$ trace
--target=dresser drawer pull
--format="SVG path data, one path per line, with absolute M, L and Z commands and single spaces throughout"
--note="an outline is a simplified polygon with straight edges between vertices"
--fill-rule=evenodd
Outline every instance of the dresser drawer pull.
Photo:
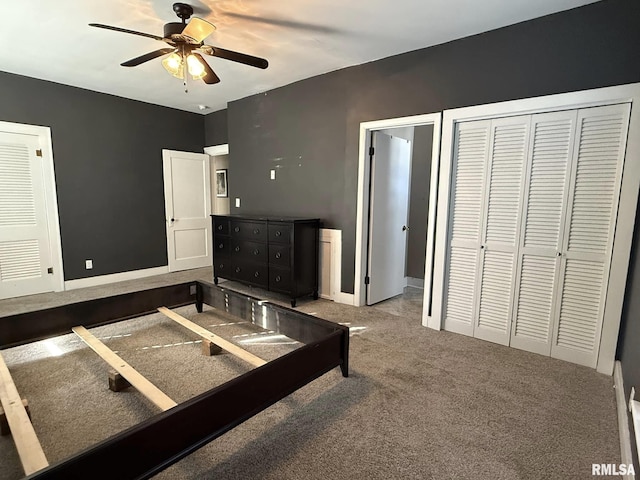
M 282 253 L 279 252 L 275 253 L 275 257 L 276 259 L 280 259 L 281 258 L 281 254 Z
M 254 274 L 254 277 L 257 278 L 260 276 L 259 272 L 256 271 Z
M 224 243 L 220 243 L 219 245 L 219 249 L 223 249 L 224 247 Z
M 254 234 L 257 235 L 261 232 L 260 231 L 258 228 L 255 228 L 253 231 Z
M 276 231 L 275 234 L 276 237 L 280 237 L 282 235 L 281 231 Z
M 224 264 L 220 264 L 218 268 L 221 270 L 224 269 Z
M 238 246 L 236 246 L 235 249 L 236 252 L 239 252 L 240 251 L 240 247 Z
M 281 280 L 281 276 L 279 275 L 278 275 L 275 277 L 275 281 L 278 282 L 282 281 Z
M 223 231 L 223 225 L 219 225 L 218 224 L 217 229 L 221 231 L 222 229 Z
M 241 269 L 241 267 L 236 267 L 235 270 L 236 273 L 240 273 Z
M 236 233 L 240 232 L 240 227 L 236 226 L 234 229 L 234 230 Z
M 255 250 L 254 248 L 253 254 L 256 256 L 260 254 L 260 251 L 257 247 Z

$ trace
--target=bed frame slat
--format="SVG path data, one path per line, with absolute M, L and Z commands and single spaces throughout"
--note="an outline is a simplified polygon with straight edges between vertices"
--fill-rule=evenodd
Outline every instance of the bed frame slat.
M 44 468 L 49 465 L 28 415 L 9 371 L 1 354 L 0 356 L 0 400 L 6 416 L 24 471 L 28 475 Z
M 79 337 L 95 352 L 141 393 L 157 406 L 164 411 L 174 407 L 178 404 L 169 397 L 130 365 L 89 332 L 84 326 L 77 326 L 72 328 L 72 331 Z
M 202 327 L 165 307 L 159 307 L 158 311 L 162 313 L 166 316 L 205 339 L 210 341 L 232 354 L 246 361 L 255 367 L 259 367 L 267 363 L 266 361 L 230 342 L 214 334 Z

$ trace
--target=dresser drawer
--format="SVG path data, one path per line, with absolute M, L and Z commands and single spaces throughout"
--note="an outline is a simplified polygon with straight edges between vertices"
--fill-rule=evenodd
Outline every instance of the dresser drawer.
M 267 244 L 245 240 L 237 240 L 235 239 L 231 241 L 231 246 L 230 251 L 234 259 L 250 262 L 267 263 Z
M 214 271 L 214 277 L 233 278 L 233 269 L 230 260 L 223 258 L 221 259 L 215 258 L 213 263 Z
M 271 243 L 275 242 L 280 243 L 290 243 L 291 226 L 287 224 L 270 223 L 268 227 L 268 234 L 269 242 Z
M 282 244 L 269 244 L 269 264 L 288 268 L 290 265 L 290 246 Z
M 266 288 L 268 284 L 268 269 L 266 265 L 257 265 L 242 263 L 235 263 L 233 269 L 234 278 L 241 281 Z
M 284 293 L 288 293 L 291 289 L 291 274 L 289 269 L 283 268 L 271 267 L 269 270 L 269 290 L 279 291 Z
M 223 217 L 213 216 L 213 228 L 214 234 L 229 235 L 229 218 Z
M 230 253 L 230 238 L 217 235 L 214 238 L 214 258 L 224 257 L 228 257 Z
M 231 220 L 230 224 L 231 230 L 231 234 L 233 237 L 247 239 L 257 241 L 266 241 L 267 237 L 267 227 L 266 223 L 260 222 L 252 222 L 240 220 Z

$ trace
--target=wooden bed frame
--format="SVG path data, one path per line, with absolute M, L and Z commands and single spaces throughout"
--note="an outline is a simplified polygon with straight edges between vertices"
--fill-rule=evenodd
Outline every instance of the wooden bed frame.
M 156 474 L 325 373 L 339 366 L 344 377 L 348 377 L 349 328 L 344 326 L 202 281 L 195 281 L 65 305 L 0 318 L 0 350 L 71 332 L 75 326 L 95 327 L 157 312 L 162 307 L 174 308 L 194 303 L 199 313 L 205 304 L 266 329 L 282 334 L 302 343 L 301 347 L 152 417 L 71 457 L 36 471 L 27 479 L 146 479 Z

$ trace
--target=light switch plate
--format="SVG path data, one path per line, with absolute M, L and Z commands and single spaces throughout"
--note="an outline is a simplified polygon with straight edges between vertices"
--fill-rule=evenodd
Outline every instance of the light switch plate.
M 93 268 L 93 265 L 92 260 L 88 259 L 86 260 L 85 261 L 85 268 L 88 270 Z
M 270 178 L 271 180 L 275 180 L 276 178 L 276 170 L 272 169 L 271 171 L 270 169 Z
M 240 207 L 240 198 L 236 198 L 235 201 L 235 207 L 238 208 Z

